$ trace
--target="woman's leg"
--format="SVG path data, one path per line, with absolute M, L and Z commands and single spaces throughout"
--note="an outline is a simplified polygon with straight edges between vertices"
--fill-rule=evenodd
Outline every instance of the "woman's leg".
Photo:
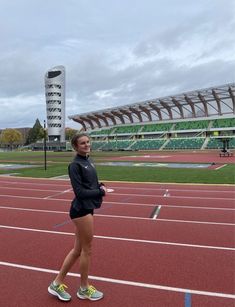
M 89 285 L 88 280 L 88 278 L 90 263 L 92 245 L 93 233 L 93 217 L 92 213 L 87 215 L 73 220 L 73 223 L 74 221 L 76 228 L 78 234 L 79 232 L 79 241 L 81 250 L 79 266 L 80 270 L 81 278 L 81 287 L 86 289 Z
M 58 284 L 62 284 L 64 279 L 65 279 L 66 275 L 79 257 L 81 253 L 81 248 L 79 240 L 79 236 L 77 228 L 76 229 L 75 234 L 75 238 L 74 247 L 67 255 L 62 265 L 59 273 L 56 277 L 54 281 Z

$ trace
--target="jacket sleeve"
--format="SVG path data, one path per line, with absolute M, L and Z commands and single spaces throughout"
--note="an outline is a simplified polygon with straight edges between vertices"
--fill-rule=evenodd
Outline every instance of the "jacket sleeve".
M 72 187 L 73 187 L 73 190 L 77 198 L 84 199 L 94 199 L 98 197 L 104 196 L 105 194 L 104 190 L 99 188 L 95 189 L 87 189 L 83 187 L 82 182 L 82 178 L 80 170 L 78 164 L 74 163 L 71 163 L 68 168 L 69 175 Z

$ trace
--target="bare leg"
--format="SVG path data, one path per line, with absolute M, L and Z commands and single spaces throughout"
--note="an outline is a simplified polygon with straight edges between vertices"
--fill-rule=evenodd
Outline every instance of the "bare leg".
M 77 260 L 79 257 L 81 253 L 80 241 L 79 243 L 79 241 L 77 227 L 76 229 L 75 236 L 75 240 L 74 247 L 67 255 L 61 267 L 59 274 L 56 276 L 55 281 L 58 284 L 62 284 L 64 279 L 65 279 L 66 275 Z
M 88 279 L 89 269 L 90 265 L 91 251 L 93 235 L 93 215 L 89 214 L 85 216 L 80 218 L 78 218 L 73 220 L 76 226 L 77 231 L 79 234 L 79 239 L 81 250 L 80 261 L 79 268 L 80 266 L 81 282 L 81 287 L 85 288 L 89 286 Z

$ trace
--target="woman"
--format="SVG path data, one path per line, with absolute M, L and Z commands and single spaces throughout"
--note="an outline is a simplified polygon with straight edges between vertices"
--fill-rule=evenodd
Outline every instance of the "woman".
M 81 299 L 98 300 L 103 298 L 103 293 L 97 290 L 89 284 L 88 280 L 93 234 L 93 217 L 94 209 L 99 208 L 102 202 L 102 198 L 107 191 L 106 187 L 102 184 L 99 184 L 95 167 L 89 158 L 90 148 L 90 142 L 89 137 L 85 134 L 77 134 L 72 139 L 71 143 L 77 154 L 73 161 L 69 166 L 68 170 L 71 183 L 75 196 L 70 209 L 70 216 L 75 226 L 75 241 L 73 249 L 67 255 L 58 274 L 55 279 L 48 288 L 49 293 L 56 296 L 63 301 L 68 301 L 71 299 L 71 295 L 65 291 L 66 286 L 63 282 L 68 272 L 79 257 L 79 265 L 81 278 L 80 281 L 80 288 L 78 289 L 77 296 Z

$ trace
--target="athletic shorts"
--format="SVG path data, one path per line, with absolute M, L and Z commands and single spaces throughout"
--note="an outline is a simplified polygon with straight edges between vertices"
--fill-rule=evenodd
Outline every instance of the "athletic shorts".
M 92 215 L 94 214 L 94 209 L 88 209 L 82 208 L 78 211 L 76 210 L 71 206 L 69 214 L 71 219 L 73 219 L 85 216 L 89 214 L 93 214 Z

